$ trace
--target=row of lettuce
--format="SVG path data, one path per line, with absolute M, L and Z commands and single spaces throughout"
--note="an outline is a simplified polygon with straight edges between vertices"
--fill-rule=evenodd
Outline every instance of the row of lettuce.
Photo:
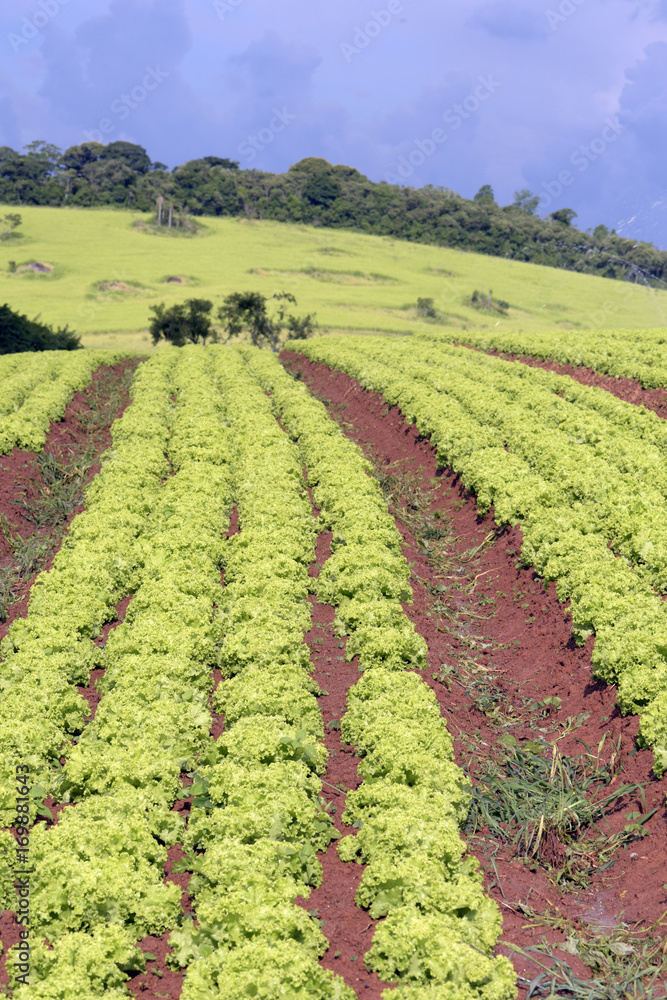
M 336 606 L 336 631 L 347 638 L 346 656 L 358 656 L 363 677 L 350 691 L 340 733 L 361 755 L 362 786 L 348 795 L 344 821 L 360 829 L 342 839 L 337 847 L 342 861 L 366 863 L 356 900 L 374 917 L 387 916 L 375 932 L 365 964 L 386 981 L 399 981 L 399 987 L 383 995 L 409 1000 L 510 999 L 517 995 L 514 970 L 508 959 L 492 957 L 502 924 L 497 906 L 484 896 L 475 858 L 465 858 L 459 827 L 468 813 L 469 787 L 466 778 L 453 762 L 452 744 L 432 691 L 411 668 L 425 665 L 426 647 L 402 609 L 401 602 L 411 599 L 408 567 L 401 550 L 401 538 L 369 466 L 358 449 L 329 418 L 324 407 L 265 353 L 245 351 L 249 367 L 270 394 L 281 423 L 298 444 L 323 527 L 332 531 L 332 553 L 321 569 L 316 585 L 318 599 Z
M 575 638 L 581 643 L 595 633 L 592 660 L 597 677 L 617 685 L 621 710 L 641 714 L 640 739 L 654 749 L 656 773 L 667 769 L 667 606 L 660 596 L 667 591 L 667 532 L 665 528 L 667 424 L 653 413 L 618 400 L 604 390 L 583 386 L 572 379 L 451 345 L 379 338 L 328 338 L 292 346 L 310 358 L 344 370 L 401 410 L 437 448 L 439 463 L 454 469 L 485 511 L 492 506 L 497 524 L 521 524 L 523 535 L 522 559 L 547 580 L 556 580 L 559 599 L 570 602 Z
M 49 790 L 58 801 L 76 801 L 51 829 L 39 822 L 30 834 L 30 985 L 16 985 L 18 996 L 122 995 L 126 973 L 144 968 L 145 958 L 135 943 L 147 934 L 160 934 L 177 923 L 182 912 L 180 889 L 163 881 L 168 844 L 181 841 L 183 824 L 171 807 L 181 793 L 181 769 L 192 765 L 210 741 L 210 661 L 217 637 L 211 623 L 213 606 L 220 596 L 221 535 L 230 509 L 229 442 L 219 417 L 216 387 L 198 359 L 166 353 L 138 370 L 133 389 L 134 402 L 115 426 L 113 446 L 101 472 L 88 489 L 87 511 L 77 517 L 52 569 L 34 587 L 27 618 L 13 625 L 2 646 L 2 817 L 10 808 L 9 770 L 18 762 L 39 779 L 33 790 L 36 800 Z M 90 709 L 75 687 L 87 684 L 91 668 L 105 665 L 102 697 L 93 720 L 84 725 Z M 131 593 L 135 595 L 125 622 L 113 632 L 104 650 L 94 643 L 104 622 L 114 620 L 116 601 Z
M 317 962 L 328 945 L 317 923 L 295 900 L 323 879 L 317 853 L 338 836 L 321 796 L 321 776 L 326 764 L 321 713 L 304 634 L 310 627 L 309 588 L 337 606 L 337 628 L 365 671 L 350 697 L 343 734 L 363 755 L 363 784 L 349 799 L 345 819 L 361 829 L 339 842 L 341 858 L 367 862 L 357 901 L 375 916 L 385 915 L 365 961 L 410 1000 L 511 1000 L 517 993 L 509 960 L 492 957 L 501 924 L 496 906 L 484 897 L 475 859 L 465 858 L 459 827 L 467 812 L 468 785 L 452 759 L 451 741 L 430 689 L 409 667 L 424 664 L 426 649 L 400 608 L 410 594 L 400 537 L 358 448 L 346 440 L 319 404 L 268 355 L 253 349 L 167 349 L 138 369 L 132 389 L 133 403 L 113 428 L 113 444 L 53 565 L 34 587 L 27 617 L 12 626 L 2 645 L 0 671 L 0 805 L 4 828 L 13 823 L 16 765 L 28 766 L 33 779 L 31 818 L 47 792 L 68 804 L 54 827 L 37 822 L 30 834 L 31 985 L 14 984 L 19 1000 L 123 995 L 126 976 L 146 966 L 138 940 L 172 929 L 173 965 L 185 968 L 183 1000 L 266 995 L 352 1000 L 353 990 Z M 177 843 L 187 850 L 196 921 L 184 917 L 180 888 L 163 877 L 168 848 Z M 316 582 L 309 576 L 318 530 L 333 529 L 333 551 Z M 77 690 L 102 665 L 101 697 L 94 716 Z M 193 776 L 194 803 L 187 826 L 173 806 L 183 796 L 182 773 Z M 213 709 L 224 714 L 226 730 L 216 742 L 210 736 L 214 663 L 225 678 L 213 695 Z M 4 904 L 11 907 L 11 835 L 2 832 Z M 100 645 L 101 626 L 114 619 L 117 602 L 134 594 L 124 621 Z M 304 463 L 322 515 L 313 517 L 303 475 Z M 227 539 L 232 504 L 238 507 L 240 531 Z
M 598 373 L 637 380 L 645 388 L 667 387 L 667 363 L 665 359 L 665 347 L 667 336 L 664 328 L 646 329 L 611 329 L 584 331 L 560 330 L 556 333 L 546 333 L 519 331 L 500 331 L 496 328 L 490 331 L 443 331 L 434 328 L 414 334 L 415 339 L 431 340 L 440 343 L 465 343 L 486 351 L 490 350 L 587 367 Z
M 0 383 L 2 387 L 0 402 L 0 454 L 7 454 L 15 447 L 37 452 L 43 449 L 51 423 L 62 417 L 75 392 L 82 390 L 90 383 L 93 372 L 101 365 L 112 365 L 125 357 L 127 353 L 108 351 L 92 350 L 72 353 L 61 351 L 32 352 L 0 356 Z

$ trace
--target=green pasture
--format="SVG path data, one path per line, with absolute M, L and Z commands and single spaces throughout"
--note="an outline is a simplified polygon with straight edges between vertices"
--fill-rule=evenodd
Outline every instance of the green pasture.
M 194 296 L 212 299 L 217 304 L 231 291 L 254 289 L 269 295 L 282 289 L 295 294 L 299 312 L 315 312 L 321 327 L 332 332 L 407 333 L 433 326 L 416 312 L 417 298 L 432 298 L 439 314 L 436 322 L 447 328 L 531 331 L 604 328 L 642 328 L 667 326 L 667 293 L 628 283 L 448 249 L 403 242 L 392 238 L 248 219 L 206 218 L 197 236 L 155 234 L 147 225 L 147 216 L 117 210 L 22 207 L 22 237 L 0 243 L 0 302 L 57 326 L 68 325 L 82 335 L 86 346 L 146 349 L 151 344 L 146 331 L 151 303 L 171 303 Z M 475 288 L 511 304 L 507 316 L 474 308 L 468 302 Z

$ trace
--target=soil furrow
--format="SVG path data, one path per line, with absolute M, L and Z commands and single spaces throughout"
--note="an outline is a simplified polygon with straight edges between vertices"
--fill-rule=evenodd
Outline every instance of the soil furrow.
M 388 987 L 376 974 L 365 971 L 363 956 L 370 946 L 376 922 L 355 904 L 354 898 L 365 869 L 365 865 L 344 863 L 340 860 L 336 849 L 337 841 L 332 841 L 326 852 L 320 852 L 319 859 L 323 868 L 323 882 L 319 888 L 313 890 L 307 900 L 297 901 L 324 923 L 322 929 L 330 946 L 320 963 L 344 978 L 347 984 L 361 996 L 374 1000 L 380 1000 L 382 990 Z M 349 662 L 345 661 L 345 640 L 337 637 L 334 631 L 335 610 L 331 605 L 319 603 L 312 596 L 312 628 L 304 637 L 310 649 L 315 678 L 324 694 L 317 698 L 322 710 L 325 729 L 325 744 L 330 753 L 321 796 L 335 808 L 334 825 L 344 835 L 356 832 L 340 820 L 345 808 L 346 792 L 357 788 L 361 782 L 354 748 L 341 742 L 339 721 L 345 712 L 349 689 L 359 681 L 358 657 Z M 329 556 L 332 536 L 329 530 L 318 535 L 315 563 L 310 569 L 310 576 L 316 577 Z
M 637 717 L 622 718 L 615 704 L 615 690 L 593 680 L 590 659 L 592 640 L 583 649 L 574 644 L 565 606 L 558 602 L 553 583 L 546 588 L 533 571 L 519 567 L 520 529 L 498 531 L 490 514 L 483 517 L 451 471 L 437 468 L 435 449 L 393 408 L 345 374 L 286 351 L 282 357 L 302 377 L 313 393 L 328 402 L 329 412 L 375 461 L 376 470 L 399 470 L 431 493 L 428 509 L 438 512 L 451 531 L 449 568 L 436 570 L 427 544 L 410 529 L 417 512 L 398 520 L 412 572 L 414 604 L 404 608 L 429 645 L 429 668 L 421 674 L 434 689 L 455 742 L 458 763 L 475 774 L 479 752 L 496 747 L 500 735 L 510 732 L 519 743 L 535 739 L 554 740 L 567 757 L 581 753 L 583 742 L 596 749 L 605 733 L 607 748 L 622 740 L 615 764 L 619 782 L 645 784 L 646 810 L 658 810 L 645 825 L 647 835 L 616 850 L 611 865 L 581 873 L 578 884 L 558 874 L 558 856 L 549 864 L 515 859 L 509 845 L 494 839 L 482 830 L 468 844 L 483 864 L 487 889 L 502 907 L 505 941 L 527 947 L 543 938 L 562 943 L 565 935 L 554 929 L 551 917 L 560 914 L 578 926 L 612 927 L 622 920 L 648 926 L 666 910 L 667 898 L 663 887 L 667 850 L 666 778 L 659 782 L 652 774 L 652 753 L 636 748 Z M 627 796 L 614 806 L 602 826 L 611 834 L 623 829 L 628 811 L 639 809 L 638 796 Z M 522 959 L 514 959 L 518 972 L 531 978 L 539 971 Z M 576 958 L 563 955 L 585 979 L 585 969 Z M 528 907 L 544 917 L 529 921 L 525 915 Z
M 111 443 L 111 423 L 121 416 L 130 402 L 129 385 L 140 359 L 128 359 L 112 367 L 102 366 L 93 375 L 91 383 L 85 390 L 75 393 L 61 420 L 52 424 L 41 456 L 17 449 L 0 457 L 0 586 L 5 592 L 0 592 L 0 640 L 4 637 L 13 621 L 25 615 L 29 601 L 30 589 L 37 573 L 51 568 L 54 557 L 73 518 L 84 509 L 83 491 L 101 468 L 100 457 Z M 53 458 L 65 480 L 59 506 L 52 485 L 44 476 L 51 471 L 39 462 L 48 456 Z M 10 544 L 10 536 L 23 542 L 23 550 L 19 557 Z M 31 540 L 32 550 L 25 547 Z
M 584 385 L 603 388 L 621 400 L 652 410 L 660 417 L 667 418 L 667 390 L 663 388 L 653 389 L 643 388 L 638 380 L 625 377 L 602 374 L 583 366 L 578 366 L 568 363 L 564 364 L 551 360 L 547 360 L 525 355 L 512 354 L 493 349 L 483 352 L 509 361 L 519 361 L 531 367 L 539 367 L 560 375 L 565 375 Z M 482 350 L 473 345 L 459 344 L 474 350 Z

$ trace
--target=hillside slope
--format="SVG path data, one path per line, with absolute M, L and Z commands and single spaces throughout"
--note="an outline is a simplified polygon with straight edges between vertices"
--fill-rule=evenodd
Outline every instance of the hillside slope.
M 197 236 L 154 235 L 146 216 L 117 210 L 22 207 L 22 237 L 0 243 L 0 302 L 55 325 L 71 325 L 90 347 L 146 346 L 150 304 L 179 301 L 192 296 L 210 298 L 217 304 L 231 291 L 253 288 L 268 294 L 284 289 L 295 293 L 300 311 L 316 312 L 320 325 L 333 331 L 406 333 L 442 329 L 545 331 L 585 328 L 647 328 L 667 325 L 667 292 L 628 283 L 536 265 L 368 235 L 268 221 L 208 218 Z M 510 304 L 506 312 L 472 307 L 471 298 L 476 289 Z M 418 298 L 433 299 L 437 317 L 428 319 L 417 307 Z M 109 337 L 109 333 L 140 334 L 134 337 Z

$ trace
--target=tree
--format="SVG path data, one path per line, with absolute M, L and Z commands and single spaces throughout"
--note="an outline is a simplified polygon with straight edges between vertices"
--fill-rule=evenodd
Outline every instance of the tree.
M 311 204 L 321 206 L 327 208 L 339 197 L 341 190 L 340 182 L 335 177 L 325 173 L 316 173 L 310 176 L 303 190 L 303 197 L 307 199 Z
M 528 189 L 515 190 L 513 206 L 526 213 L 532 215 L 536 213 L 540 200 L 540 196 L 536 195 Z
M 206 339 L 217 340 L 217 334 L 212 325 L 211 313 L 213 306 L 212 301 L 201 299 L 190 299 L 183 303 L 179 303 L 167 308 L 164 303 L 150 307 L 155 316 L 150 323 L 149 330 L 155 345 L 163 338 L 175 346 L 183 346 L 186 342 L 206 344 Z
M 578 213 L 572 209 L 568 208 L 563 208 L 551 213 L 548 218 L 556 222 L 569 227 L 572 223 L 573 219 L 577 217 Z
M 268 302 L 267 297 L 258 292 L 249 291 L 232 293 L 225 298 L 223 305 L 219 308 L 218 315 L 227 331 L 227 341 L 245 332 L 249 333 L 253 344 L 261 348 L 270 342 L 273 351 L 277 353 L 279 339 L 283 330 L 287 329 L 293 339 L 305 339 L 312 334 L 315 327 L 314 315 L 309 314 L 303 317 L 297 317 L 287 313 L 287 302 L 296 305 L 296 299 L 291 293 L 283 292 L 275 293 L 271 298 L 278 303 L 272 315 L 267 312 Z
M 79 176 L 84 167 L 89 163 L 95 162 L 100 159 L 104 153 L 106 148 L 102 143 L 94 142 L 88 142 L 70 147 L 61 155 L 60 162 L 64 168 L 75 171 Z
M 474 196 L 474 201 L 481 204 L 488 205 L 495 205 L 496 203 L 493 189 L 491 185 L 485 183 Z
M 0 221 L 0 240 L 5 241 L 9 240 L 15 235 L 14 231 L 22 222 L 22 218 L 20 214 L 16 213 L 7 213 Z
M 36 320 L 30 320 L 25 316 L 14 311 L 6 304 L 0 307 L 0 354 L 16 353 L 25 351 L 72 350 L 81 348 L 80 339 L 66 327 L 55 332 L 50 326 L 40 323 Z
M 239 169 L 240 164 L 239 161 L 234 161 L 227 158 L 223 158 L 215 156 L 207 156 L 202 159 L 211 167 L 218 166 L 224 169 Z
M 110 143 L 103 148 L 103 152 L 100 155 L 100 159 L 120 160 L 135 173 L 144 174 L 150 170 L 151 165 L 151 161 L 145 149 L 138 145 L 121 140 Z
M 39 140 L 35 140 L 25 146 L 26 156 L 29 157 L 43 165 L 44 169 L 51 173 L 55 170 L 62 156 L 62 150 L 54 144 Z
M 119 159 L 102 158 L 87 164 L 82 168 L 82 175 L 89 184 L 99 203 L 127 203 L 129 190 L 136 183 L 136 176 L 129 166 L 123 161 Z
M 421 316 L 428 318 L 437 318 L 437 312 L 434 305 L 434 299 L 432 298 L 419 297 L 417 301 L 417 313 Z

